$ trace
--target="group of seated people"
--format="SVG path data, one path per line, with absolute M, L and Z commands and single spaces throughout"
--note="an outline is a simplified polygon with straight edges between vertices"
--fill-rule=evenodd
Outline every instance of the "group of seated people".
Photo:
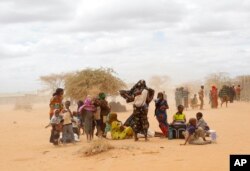
M 184 106 L 180 105 L 179 104 L 177 113 L 173 116 L 173 121 L 169 126 L 169 137 L 170 139 L 177 138 L 183 138 L 185 139 L 185 143 L 180 145 L 186 145 L 187 141 L 190 144 L 195 144 L 199 145 L 208 144 L 212 142 L 207 140 L 206 139 L 205 137 L 209 134 L 209 129 L 210 129 L 208 125 L 203 118 L 203 114 L 200 112 L 199 111 L 196 115 L 196 118 L 190 118 L 188 123 L 186 125 L 186 117 L 184 113 L 183 114 Z M 203 141 L 199 141 L 201 137 Z
M 183 112 L 184 108 L 181 104 L 180 106 L 179 104 L 177 113 L 173 117 L 173 121 L 170 125 L 169 123 L 168 136 L 169 139 L 180 139 L 185 138 L 185 143 L 182 145 L 186 145 L 186 143 L 193 144 L 207 144 L 212 142 L 206 140 L 206 135 L 208 134 L 209 128 L 207 124 L 203 118 L 203 116 L 200 112 L 196 114 L 196 118 L 191 118 L 186 125 L 186 117 Z M 71 112 L 69 108 L 70 102 L 66 100 L 65 105 L 66 109 L 61 112 L 59 110 L 55 110 L 50 124 L 52 127 L 50 142 L 57 146 L 59 139 L 62 143 L 73 142 L 78 141 L 80 136 L 79 125 L 79 121 L 77 117 L 77 112 Z M 128 123 L 123 124 L 119 121 L 116 113 L 110 113 L 107 118 L 106 126 L 105 131 L 105 136 L 109 131 L 113 140 L 119 140 L 131 138 L 133 137 L 133 130 Z M 148 134 L 154 134 L 149 136 L 153 136 L 158 137 L 164 134 L 156 132 Z M 62 138 L 60 139 L 60 134 L 62 131 Z M 201 137 L 203 141 L 197 141 Z

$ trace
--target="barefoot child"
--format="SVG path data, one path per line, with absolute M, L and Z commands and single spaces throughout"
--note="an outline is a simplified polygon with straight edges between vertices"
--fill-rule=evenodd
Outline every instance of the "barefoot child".
M 51 119 L 49 126 L 52 126 L 51 134 L 50 139 L 50 143 L 53 143 L 54 145 L 58 145 L 58 141 L 60 136 L 60 132 L 62 131 L 62 119 L 60 115 L 60 111 L 59 109 L 55 109 L 54 112 L 54 114 Z
M 73 129 L 72 124 L 72 113 L 70 109 L 69 110 L 70 105 L 70 101 L 66 101 L 65 104 L 65 109 L 64 109 L 62 114 L 63 118 L 63 129 L 62 140 L 64 144 L 68 142 L 72 142 L 73 143 L 75 142 L 74 137 Z
M 200 112 L 199 111 L 196 115 L 196 118 L 198 122 L 197 123 L 197 128 L 200 127 L 205 131 L 207 131 L 205 132 L 209 131 L 210 128 L 209 127 L 205 120 L 203 118 L 203 114 Z
M 83 108 L 86 112 L 85 119 L 84 129 L 87 137 L 87 142 L 90 142 L 93 138 L 93 125 L 94 113 L 96 110 L 95 106 L 93 104 L 92 100 L 90 96 L 88 96 L 84 102 Z
M 207 141 L 205 138 L 205 132 L 201 127 L 197 128 L 197 120 L 195 118 L 191 118 L 189 121 L 189 122 L 186 133 L 185 139 L 185 143 L 180 145 L 186 145 L 187 141 L 190 144 L 197 145 L 201 145 L 210 144 L 211 142 L 212 141 Z M 203 140 L 204 141 L 199 141 L 200 136 Z

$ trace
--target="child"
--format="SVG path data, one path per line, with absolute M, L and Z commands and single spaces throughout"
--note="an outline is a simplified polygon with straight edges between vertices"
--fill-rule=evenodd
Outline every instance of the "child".
M 50 139 L 50 143 L 53 143 L 54 145 L 58 145 L 58 141 L 60 136 L 60 133 L 62 129 L 62 119 L 60 115 L 58 114 L 60 114 L 60 110 L 59 109 L 55 109 L 54 112 L 54 114 L 51 119 L 50 124 L 52 127 Z
M 77 112 L 73 112 L 72 124 L 74 135 L 75 133 L 78 137 L 79 140 L 80 137 L 80 120 L 77 115 Z
M 195 118 L 191 118 L 189 121 L 189 122 L 186 132 L 185 139 L 185 143 L 180 145 L 186 145 L 187 141 L 190 144 L 199 145 L 203 145 L 212 143 L 210 142 L 212 141 L 207 141 L 205 138 L 205 132 L 201 127 L 197 128 L 197 120 Z M 199 141 L 200 136 L 203 140 L 204 141 Z
M 78 117 L 80 121 L 80 126 L 79 130 L 81 134 L 81 128 L 82 130 L 82 134 L 83 136 L 85 131 L 84 130 L 84 110 L 83 112 L 82 107 L 84 103 L 82 100 L 79 100 L 77 103 L 77 111 Z
M 203 118 L 203 114 L 200 112 L 199 111 L 196 115 L 197 121 L 198 121 L 197 124 L 197 128 L 200 127 L 207 132 L 207 130 L 208 132 L 210 128 L 209 127 Z
M 195 93 L 194 96 L 191 100 L 191 105 L 192 109 L 194 109 L 198 107 L 199 106 L 198 103 L 197 95 Z
M 62 140 L 64 144 L 68 142 L 73 142 L 73 143 L 75 142 L 74 137 L 73 129 L 72 124 L 72 114 L 70 108 L 69 110 L 70 105 L 70 101 L 66 101 L 65 104 L 65 109 L 64 109 L 62 114 L 63 118 L 63 129 Z
M 95 106 L 93 104 L 92 100 L 90 96 L 88 96 L 84 102 L 83 108 L 86 112 L 85 119 L 84 129 L 87 137 L 87 142 L 90 142 L 93 138 L 93 123 L 94 115 L 93 115 L 96 110 Z

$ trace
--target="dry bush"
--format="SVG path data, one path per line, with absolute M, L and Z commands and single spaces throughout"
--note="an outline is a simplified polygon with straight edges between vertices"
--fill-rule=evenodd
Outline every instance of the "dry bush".
M 81 71 L 72 74 L 66 78 L 65 83 L 65 88 L 66 96 L 67 96 L 75 100 L 77 100 L 81 99 L 85 96 L 90 95 L 96 95 L 100 92 L 104 92 L 111 95 L 117 95 L 119 90 L 126 86 L 126 85 L 121 79 L 116 76 L 114 71 L 111 69 L 100 68 L 98 69 L 85 69 Z
M 91 156 L 101 153 L 106 152 L 112 149 L 113 149 L 115 148 L 111 145 L 110 144 L 107 140 L 101 139 L 97 139 L 99 140 L 96 140 L 91 143 L 89 148 L 80 150 L 79 152 L 84 156 Z

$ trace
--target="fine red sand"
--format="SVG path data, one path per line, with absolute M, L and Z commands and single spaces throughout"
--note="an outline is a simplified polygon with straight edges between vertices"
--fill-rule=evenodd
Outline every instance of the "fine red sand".
M 153 138 L 148 142 L 144 142 L 142 138 L 138 143 L 131 140 L 123 140 L 117 141 L 109 140 L 109 143 L 116 149 L 90 157 L 83 157 L 77 152 L 81 149 L 88 148 L 89 144 L 86 142 L 85 137 L 81 137 L 81 142 L 74 145 L 71 144 L 64 146 L 55 147 L 49 143 L 50 129 L 44 129 L 48 122 L 48 105 L 35 105 L 34 110 L 30 112 L 20 111 L 14 111 L 12 106 L 0 106 L 0 111 L 1 115 L 0 126 L 1 137 L 0 144 L 0 171 L 37 171 L 47 171 L 72 170 L 76 171 L 91 170 L 95 170 L 108 171 L 112 170 L 127 171 L 167 170 L 182 171 L 196 170 L 209 171 L 216 170 L 220 171 L 229 170 L 229 154 L 250 154 L 250 128 L 249 124 L 250 116 L 250 107 L 249 103 L 237 103 L 229 104 L 228 108 L 223 107 L 216 110 L 211 109 L 207 106 L 203 111 L 205 120 L 208 122 L 211 128 L 217 131 L 218 139 L 216 144 L 201 146 L 188 145 L 186 146 L 179 146 L 184 140 L 172 140 L 157 138 Z M 158 125 L 153 115 L 153 104 L 151 104 L 149 113 L 150 129 L 159 131 Z M 188 118 L 194 117 L 198 110 L 190 110 L 185 112 Z M 124 121 L 132 111 L 125 113 L 119 113 L 119 119 Z M 175 111 L 173 107 L 168 113 L 168 117 L 172 119 L 172 115 Z

